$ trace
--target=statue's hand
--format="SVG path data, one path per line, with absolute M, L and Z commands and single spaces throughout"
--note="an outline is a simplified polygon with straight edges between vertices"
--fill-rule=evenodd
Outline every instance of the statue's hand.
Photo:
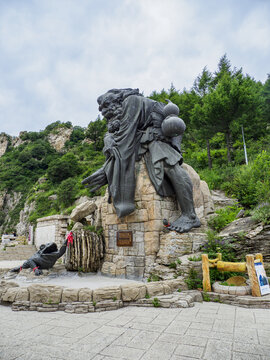
M 91 187 L 90 191 L 93 192 L 94 192 L 104 185 L 105 185 L 108 183 L 107 179 L 106 174 L 103 169 L 104 168 L 102 168 L 98 170 L 90 176 L 86 178 L 82 181 L 82 184 L 87 184 L 86 187 Z

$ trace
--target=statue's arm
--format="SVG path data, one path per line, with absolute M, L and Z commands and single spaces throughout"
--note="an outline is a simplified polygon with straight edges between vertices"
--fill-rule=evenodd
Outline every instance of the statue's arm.
M 101 168 L 91 175 L 83 180 L 82 183 L 83 184 L 87 184 L 86 187 L 90 187 L 91 188 L 90 191 L 93 192 L 94 192 L 104 185 L 106 185 L 108 182 L 106 174 L 104 170 L 104 167 Z
M 67 241 L 69 240 L 66 240 L 60 249 L 58 253 L 58 258 L 59 258 L 64 255 L 65 251 L 66 253 Z

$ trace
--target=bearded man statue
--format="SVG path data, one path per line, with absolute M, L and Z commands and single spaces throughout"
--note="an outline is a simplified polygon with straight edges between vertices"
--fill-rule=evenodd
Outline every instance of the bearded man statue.
M 91 191 L 95 191 L 104 185 L 108 184 L 109 200 L 113 202 L 118 218 L 131 214 L 135 209 L 134 197 L 135 193 L 135 162 L 144 158 L 150 179 L 157 193 L 162 196 L 176 196 L 178 202 L 181 209 L 181 216 L 172 223 L 164 219 L 164 223 L 168 229 L 183 233 L 201 225 L 194 209 L 192 183 L 187 173 L 181 166 L 183 159 L 180 148 L 182 135 L 172 137 L 164 135 L 162 124 L 165 118 L 164 104 L 142 96 L 137 89 L 114 89 L 110 90 L 98 98 L 99 109 L 107 121 L 108 131 L 104 138 L 104 147 L 103 151 L 107 158 L 101 169 L 85 179 L 81 182 L 92 188 Z

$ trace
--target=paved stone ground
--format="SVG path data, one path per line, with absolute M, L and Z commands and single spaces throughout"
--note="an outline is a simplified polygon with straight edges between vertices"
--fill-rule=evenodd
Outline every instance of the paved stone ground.
M 83 314 L 69 314 L 62 312 L 43 313 L 31 312 L 12 312 L 10 307 L 0 306 L 0 359 L 9 360 L 15 359 L 26 360 L 70 359 L 74 360 L 111 360 L 116 359 L 139 360 L 181 360 L 185 359 L 226 360 L 270 360 L 270 310 L 258 309 L 246 309 L 218 303 L 204 303 L 196 303 L 194 308 L 180 309 L 167 309 L 128 307 L 113 311 Z

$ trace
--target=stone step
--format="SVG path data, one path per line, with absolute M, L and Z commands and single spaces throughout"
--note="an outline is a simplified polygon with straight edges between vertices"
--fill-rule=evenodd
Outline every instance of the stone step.
M 25 260 L 32 256 L 36 251 L 37 251 L 35 246 L 33 245 L 26 245 L 12 244 L 14 245 L 4 247 L 0 249 L 0 261 L 6 260 L 10 261 L 21 260 Z

